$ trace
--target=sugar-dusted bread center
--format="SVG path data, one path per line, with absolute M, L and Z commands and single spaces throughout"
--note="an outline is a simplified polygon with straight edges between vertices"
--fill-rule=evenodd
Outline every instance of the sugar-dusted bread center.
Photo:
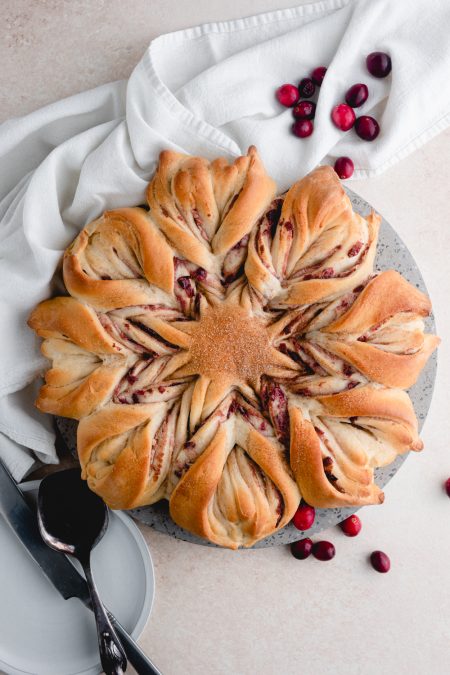
M 267 366 L 271 363 L 271 350 L 265 323 L 244 309 L 227 303 L 208 308 L 203 314 L 192 332 L 192 344 L 190 348 L 191 362 L 197 372 L 212 379 L 217 379 L 222 374 L 228 379 L 247 382 L 256 380 L 267 370 Z

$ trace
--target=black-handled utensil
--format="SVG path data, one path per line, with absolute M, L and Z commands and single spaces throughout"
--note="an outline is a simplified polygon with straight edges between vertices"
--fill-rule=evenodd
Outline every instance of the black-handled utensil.
M 89 610 L 93 611 L 89 592 L 86 581 L 65 555 L 51 549 L 43 541 L 39 532 L 36 513 L 28 504 L 23 494 L 8 470 L 0 459 L 0 513 L 26 551 L 39 566 L 46 578 L 56 589 L 65 600 L 76 596 Z M 107 610 L 110 619 L 119 634 L 129 660 L 139 675 L 163 675 L 111 613 Z
M 90 560 L 92 551 L 105 534 L 108 523 L 108 510 L 102 499 L 92 492 L 84 481 L 80 480 L 80 470 L 70 469 L 46 476 L 41 482 L 38 494 L 38 524 L 41 535 L 45 543 L 53 549 L 74 557 L 79 560 L 84 570 L 90 593 L 91 601 L 96 621 L 100 656 L 102 667 L 106 675 L 121 675 L 126 671 L 127 661 L 124 650 L 99 597 L 92 574 Z

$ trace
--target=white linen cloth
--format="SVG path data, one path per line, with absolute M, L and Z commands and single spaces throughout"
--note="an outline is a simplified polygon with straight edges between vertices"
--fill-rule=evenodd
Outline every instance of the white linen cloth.
M 39 350 L 39 342 L 25 324 L 30 309 L 53 292 L 52 278 L 63 251 L 81 228 L 107 208 L 144 203 L 144 189 L 155 167 L 160 149 L 168 148 L 213 158 L 222 154 L 231 158 L 245 152 L 250 143 L 257 146 L 268 171 L 283 189 L 320 163 L 332 163 L 337 156 L 348 155 L 354 159 L 357 178 L 375 175 L 403 158 L 450 124 L 450 89 L 447 80 L 450 69 L 450 4 L 445 0 L 349 0 L 325 0 L 308 5 L 227 22 L 207 24 L 154 39 L 128 81 L 116 82 L 55 103 L 25 117 L 5 122 L 0 128 L 0 296 L 2 334 L 0 356 L 0 454 L 18 480 L 31 469 L 37 457 L 46 463 L 56 462 L 51 417 L 36 412 L 32 403 L 38 385 L 33 380 L 47 365 Z M 297 82 L 319 64 L 329 68 L 320 92 L 313 136 L 299 140 L 290 134 L 291 112 L 276 101 L 274 91 L 283 82 Z M 343 134 L 329 120 L 332 107 L 343 100 L 346 89 L 355 82 L 366 82 L 370 95 L 360 112 L 377 117 L 382 131 L 374 143 L 361 141 L 353 131 Z M 392 56 L 392 75 L 383 80 L 368 75 L 364 58 L 371 51 L 386 51 Z

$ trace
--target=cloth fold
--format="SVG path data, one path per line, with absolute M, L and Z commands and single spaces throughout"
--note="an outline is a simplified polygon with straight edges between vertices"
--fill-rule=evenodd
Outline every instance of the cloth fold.
M 128 81 L 115 82 L 66 99 L 21 118 L 11 120 L 0 126 L 0 300 L 2 332 L 2 352 L 0 362 L 0 454 L 18 479 L 24 477 L 36 460 L 56 463 L 51 418 L 33 410 L 34 380 L 47 366 L 39 350 L 39 342 L 25 324 L 31 308 L 54 291 L 54 274 L 64 250 L 81 228 L 105 209 L 143 203 L 145 186 L 155 168 L 159 152 L 166 148 L 213 158 L 222 154 L 230 158 L 246 152 L 248 145 L 256 145 L 268 170 L 282 190 L 320 163 L 333 163 L 337 156 L 348 155 L 355 161 L 355 178 L 365 178 L 385 170 L 450 124 L 450 88 L 445 86 L 450 64 L 450 43 L 446 34 L 450 23 L 450 5 L 444 0 L 408 2 L 404 0 L 325 0 L 311 4 L 222 23 L 212 23 L 158 37 L 152 42 Z M 319 95 L 313 135 L 299 140 L 290 134 L 291 111 L 280 106 L 274 96 L 275 89 L 284 82 L 296 82 L 320 64 L 329 67 Z M 369 99 L 358 112 L 377 117 L 382 131 L 374 143 L 362 142 L 353 131 L 343 134 L 329 120 L 332 107 L 343 100 L 346 89 L 358 81 L 369 86 Z M 389 52 L 393 63 L 392 75 L 383 80 L 368 75 L 364 56 L 376 50 Z

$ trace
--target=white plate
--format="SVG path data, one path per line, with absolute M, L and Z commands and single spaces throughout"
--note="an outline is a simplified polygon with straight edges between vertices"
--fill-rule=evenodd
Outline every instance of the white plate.
M 0 669 L 9 675 L 96 675 L 101 672 L 93 614 L 76 598 L 64 600 L 43 574 L 39 567 L 26 551 L 4 520 L 0 517 Z M 92 554 L 92 569 L 102 600 L 135 639 L 139 637 L 150 614 L 154 595 L 154 572 L 151 557 L 142 535 L 130 517 L 120 512 L 111 512 L 108 530 Z M 39 480 L 20 485 L 24 493 L 36 494 Z

